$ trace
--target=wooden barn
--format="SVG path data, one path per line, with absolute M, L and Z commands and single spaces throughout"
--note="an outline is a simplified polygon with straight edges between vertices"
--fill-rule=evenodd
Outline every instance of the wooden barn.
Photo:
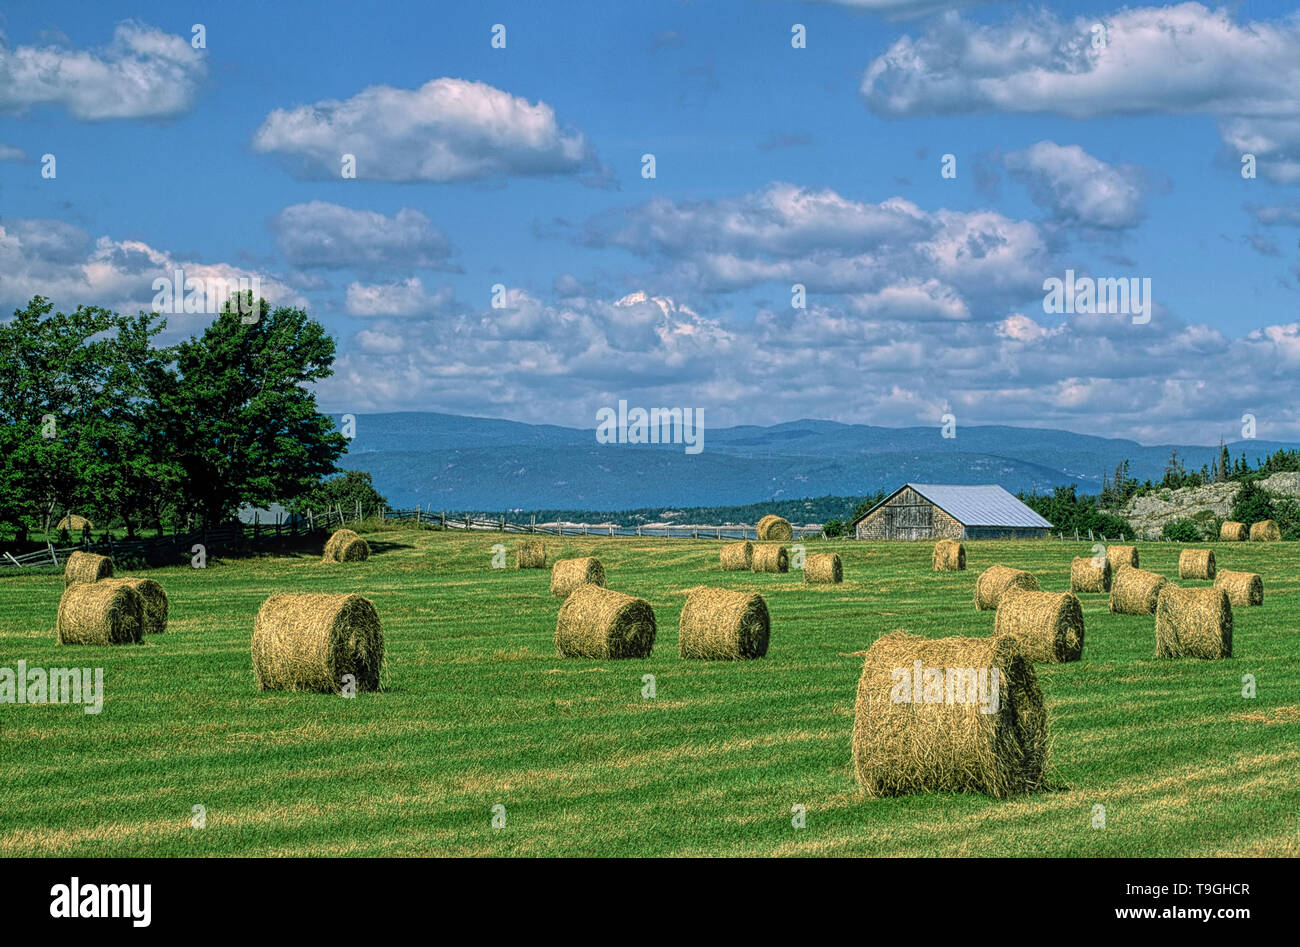
M 899 540 L 1027 538 L 1046 538 L 1052 525 L 999 485 L 936 485 L 908 483 L 898 489 L 852 523 L 853 535 L 859 539 Z

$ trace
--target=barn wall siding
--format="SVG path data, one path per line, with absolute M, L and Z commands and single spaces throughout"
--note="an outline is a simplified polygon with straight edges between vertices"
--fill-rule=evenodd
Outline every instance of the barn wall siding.
M 908 540 L 919 541 L 944 538 L 959 540 L 990 539 L 1033 539 L 1046 538 L 1049 532 L 1044 528 L 1022 527 L 967 527 L 909 487 L 905 487 L 857 524 L 854 534 L 858 540 Z

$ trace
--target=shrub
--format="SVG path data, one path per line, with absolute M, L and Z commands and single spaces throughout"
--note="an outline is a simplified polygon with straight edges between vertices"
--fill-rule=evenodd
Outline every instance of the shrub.
M 1190 519 L 1183 518 L 1166 523 L 1162 530 L 1162 537 L 1168 541 L 1181 542 L 1201 542 L 1205 538 L 1200 527 Z
M 830 519 L 825 522 L 823 526 L 823 534 L 828 538 L 836 538 L 841 537 L 845 534 L 846 528 L 845 522 L 839 519 Z
M 1263 520 L 1276 518 L 1271 496 L 1254 481 L 1248 481 L 1243 483 L 1234 497 L 1230 519 L 1249 525 Z

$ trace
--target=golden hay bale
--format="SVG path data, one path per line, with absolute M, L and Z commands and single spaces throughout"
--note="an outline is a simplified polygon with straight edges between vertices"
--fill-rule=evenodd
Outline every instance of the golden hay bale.
M 720 551 L 720 562 L 722 571 L 749 571 L 752 566 L 752 560 L 754 545 L 748 540 L 723 546 Z
M 1112 573 L 1117 573 L 1122 566 L 1129 566 L 1135 568 L 1140 568 L 1137 546 L 1131 545 L 1108 545 L 1106 549 L 1106 557 L 1111 566 Z
M 789 555 L 788 550 L 785 546 L 775 545 L 754 546 L 751 562 L 752 572 L 764 572 L 787 573 L 789 568 Z
M 106 580 L 99 584 L 111 585 L 116 584 L 126 585 L 134 589 L 141 597 L 144 609 L 142 630 L 144 634 L 156 634 L 165 632 L 169 613 L 169 603 L 166 593 L 161 584 L 153 579 L 145 577 L 125 577 Z
M 1220 540 L 1226 542 L 1236 542 L 1247 541 L 1249 538 L 1249 530 L 1245 523 L 1234 521 L 1224 521 L 1221 526 L 1220 533 Z
M 999 798 L 1036 789 L 1041 785 L 1048 752 L 1046 712 L 1034 669 L 1015 636 L 927 639 L 900 631 L 879 638 L 867 652 L 856 696 L 852 743 L 856 780 L 868 796 L 900 795 L 918 792 L 982 792 Z
M 1036 663 L 1058 663 L 1080 660 L 1084 641 L 1084 620 L 1080 601 L 1074 594 L 1022 590 L 1011 587 L 1002 596 L 995 615 L 994 634 L 1011 634 L 1020 641 L 1026 657 Z
M 93 529 L 93 523 L 86 518 L 76 514 L 67 514 L 57 523 L 56 530 L 66 530 L 70 532 L 81 532 L 87 529 Z
M 1282 537 L 1280 529 L 1274 520 L 1264 520 L 1251 525 L 1249 535 L 1250 541 L 1273 542 L 1281 541 Z
M 785 518 L 770 514 L 759 519 L 756 527 L 757 538 L 762 541 L 780 541 L 793 539 L 793 530 L 791 525 Z
M 56 623 L 56 639 L 59 644 L 110 645 L 140 642 L 143 633 L 145 604 L 139 592 L 129 585 L 109 582 L 75 583 L 66 588 L 58 607 Z
M 604 587 L 606 580 L 605 569 L 596 557 L 583 557 L 565 560 L 559 560 L 553 565 L 550 587 L 552 595 L 558 597 L 566 597 L 580 585 L 588 583 Z
M 1039 587 L 1037 580 L 1033 575 L 1025 571 L 999 565 L 994 565 L 984 571 L 977 580 L 975 591 L 975 605 L 978 610 L 991 610 L 997 608 L 1001 595 L 1010 588 L 1018 588 L 1028 591 L 1037 591 Z
M 330 562 L 341 562 L 364 561 L 369 558 L 370 550 L 368 543 L 355 532 L 349 529 L 340 529 L 331 535 L 325 546 L 323 557 L 323 561 Z
M 1155 613 L 1160 589 L 1168 583 L 1165 577 L 1156 573 L 1124 565 L 1113 574 L 1109 609 L 1112 613 L 1132 615 L 1146 615 Z
M 1220 570 L 1215 577 L 1214 588 L 1223 589 L 1227 594 L 1232 606 L 1259 606 L 1263 604 L 1264 589 L 1261 576 L 1255 573 L 1239 572 L 1228 570 Z
M 819 553 L 805 555 L 804 578 L 805 583 L 840 583 L 843 579 L 842 561 L 837 553 Z
M 93 583 L 106 578 L 111 578 L 113 574 L 113 562 L 111 558 L 91 553 L 76 551 L 68 556 L 65 565 L 65 587 L 78 583 Z
M 1104 593 L 1111 591 L 1112 569 L 1110 560 L 1099 557 L 1076 557 L 1072 559 L 1070 575 L 1070 592 L 1085 592 Z
M 1233 615 L 1228 595 L 1222 588 L 1182 588 L 1168 583 L 1160 590 L 1156 615 L 1156 657 L 1194 657 L 1213 660 L 1232 656 Z
M 656 630 L 653 608 L 645 600 L 594 585 L 580 585 L 569 595 L 559 612 L 555 634 L 557 653 L 563 657 L 611 659 L 648 657 L 652 651 Z
M 1216 566 L 1214 551 L 1206 549 L 1184 549 L 1180 551 L 1179 566 L 1179 579 L 1196 579 L 1211 580 L 1215 578 Z
M 934 571 L 961 571 L 966 569 L 966 555 L 964 544 L 950 539 L 942 539 L 936 543 L 932 553 L 932 566 Z
M 369 600 L 357 594 L 275 594 L 266 600 L 256 616 L 251 646 L 253 667 L 259 689 L 341 693 L 345 675 L 354 675 L 356 691 L 378 691 L 384 651 L 383 633 L 376 610 Z
M 536 568 L 540 569 L 545 568 L 546 560 L 546 547 L 542 541 L 525 541 L 520 543 L 516 553 L 516 569 Z
M 697 587 L 689 593 L 681 614 L 679 625 L 679 657 L 686 659 L 723 660 L 761 658 L 767 653 L 770 635 L 770 617 L 764 600 L 760 595 L 731 590 Z

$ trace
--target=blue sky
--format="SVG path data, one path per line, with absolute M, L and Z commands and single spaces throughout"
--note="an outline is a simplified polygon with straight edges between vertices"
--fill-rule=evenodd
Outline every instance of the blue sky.
M 598 3 L 337 4 L 18 3 L 0 15 L 0 307 L 8 311 L 40 292 L 57 304 L 148 308 L 154 279 L 182 264 L 189 275 L 259 275 L 270 299 L 307 306 L 339 340 L 338 372 L 318 392 L 327 411 L 434 410 L 592 427 L 598 408 L 618 403 L 702 407 L 709 426 L 814 417 L 873 424 L 1005 423 L 1057 427 L 1155 442 L 1237 439 L 1243 412 L 1256 415 L 1260 438 L 1300 438 L 1295 378 L 1300 364 L 1300 21 L 1287 5 L 943 5 L 868 0 Z M 1045 314 L 1041 282 L 1069 270 L 1094 276 L 1150 278 L 1155 307 L 1147 326 L 1119 314 Z M 203 316 L 173 315 L 171 335 L 199 330 Z M 357 179 L 341 178 L 337 155 L 358 154 Z M 1239 159 L 1255 153 L 1259 176 L 1244 180 Z M 791 48 L 791 25 L 806 26 L 807 49 Z M 1106 48 L 1092 49 L 1091 24 L 1106 25 Z M 793 283 L 807 286 L 807 308 L 791 307 Z M 956 179 L 940 177 L 942 155 L 956 156 Z M 641 177 L 642 154 L 655 154 L 656 178 Z M 42 178 L 42 155 L 55 155 L 57 177 Z M 192 25 L 205 26 L 206 49 L 192 48 Z M 489 304 L 496 283 L 508 287 L 503 309 Z M 496 23 L 506 26 L 505 49 L 490 45 Z

